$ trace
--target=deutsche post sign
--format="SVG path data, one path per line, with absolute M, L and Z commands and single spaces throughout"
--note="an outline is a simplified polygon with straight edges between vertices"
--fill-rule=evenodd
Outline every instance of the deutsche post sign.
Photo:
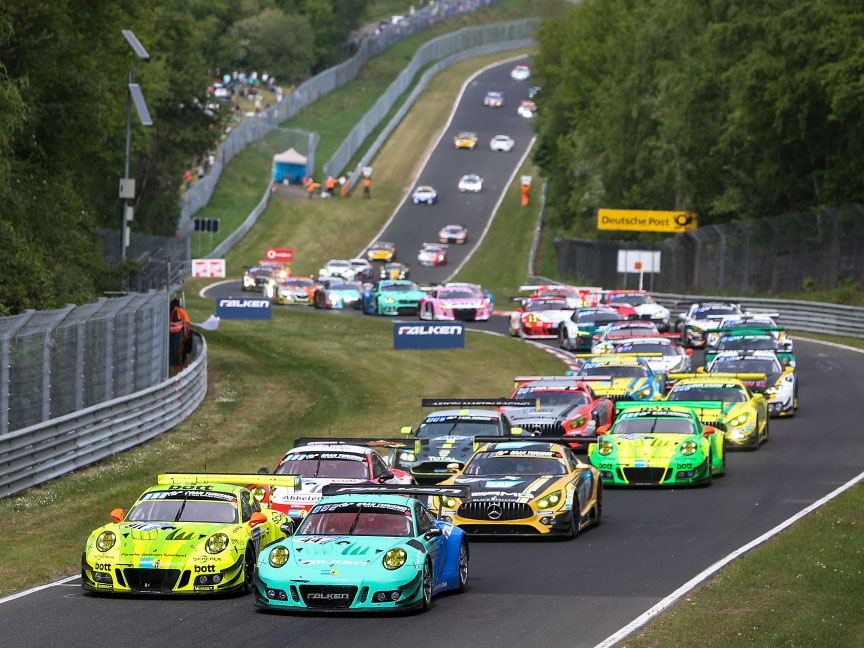
M 598 209 L 597 229 L 602 230 L 616 230 L 666 232 L 680 233 L 697 227 L 697 214 L 685 212 L 641 210 L 605 209 Z

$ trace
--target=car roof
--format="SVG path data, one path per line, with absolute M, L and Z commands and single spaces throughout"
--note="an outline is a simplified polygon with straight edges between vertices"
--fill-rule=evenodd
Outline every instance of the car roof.
M 360 454 L 368 457 L 372 451 L 368 448 L 346 444 L 335 444 L 331 445 L 323 444 L 311 444 L 293 448 L 284 454 L 286 456 L 290 454 L 314 452 L 338 452 L 354 454 Z

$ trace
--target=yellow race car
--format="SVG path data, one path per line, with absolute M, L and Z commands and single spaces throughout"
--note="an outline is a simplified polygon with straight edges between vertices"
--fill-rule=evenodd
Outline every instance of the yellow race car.
M 437 505 L 433 499 L 433 508 L 441 507 L 442 519 L 459 527 L 469 535 L 559 535 L 573 537 L 585 528 L 600 521 L 603 502 L 603 490 L 599 470 L 579 459 L 566 444 L 568 439 L 550 438 L 500 442 L 496 437 L 477 437 L 478 448 L 461 471 L 439 485 L 471 486 L 471 496 L 467 502 L 443 495 Z M 458 464 L 452 464 L 452 470 L 458 471 Z
M 367 251 L 366 256 L 369 261 L 381 261 L 390 262 L 395 258 L 396 252 L 396 248 L 394 244 L 389 242 L 379 241 L 370 246 L 370 247 Z
M 464 149 L 462 148 L 473 150 L 476 146 L 478 139 L 476 133 L 468 132 L 463 132 L 453 137 L 455 149 Z
M 764 374 L 707 374 L 703 373 L 689 374 L 670 373 L 667 377 L 672 387 L 664 400 L 674 401 L 676 405 L 693 406 L 699 418 L 704 418 L 703 412 L 697 408 L 702 403 L 714 401 L 722 403 L 722 408 L 719 413 L 719 419 L 726 427 L 724 438 L 726 447 L 746 447 L 758 449 L 761 443 L 768 439 L 769 429 L 768 403 L 764 395 L 752 391 L 745 385 L 744 380 L 765 380 Z M 718 412 L 713 411 L 706 414 L 711 421 L 718 420 Z
M 227 474 L 163 474 L 158 477 L 158 485 L 146 490 L 126 515 L 121 508 L 111 511 L 112 522 L 93 531 L 87 541 L 82 557 L 81 583 L 85 591 L 119 594 L 210 594 L 236 591 L 251 592 L 258 552 L 265 546 L 293 533 L 293 522 L 284 514 L 260 505 L 266 486 L 299 489 L 301 479 L 295 475 Z

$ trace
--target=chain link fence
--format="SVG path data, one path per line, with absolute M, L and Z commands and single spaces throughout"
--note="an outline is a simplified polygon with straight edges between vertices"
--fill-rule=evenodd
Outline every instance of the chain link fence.
M 82 306 L 68 305 L 61 309 L 49 311 L 28 311 L 18 315 L 0 318 L 0 437 L 9 432 L 44 422 L 99 403 L 136 392 L 163 381 L 168 373 L 168 294 L 164 291 L 150 291 L 117 298 L 101 298 L 97 302 Z
M 636 275 L 618 272 L 617 258 L 619 250 L 657 250 L 661 252 L 661 272 L 644 276 L 644 288 L 671 293 L 698 292 L 732 292 L 739 294 L 797 292 L 809 289 L 832 289 L 844 281 L 864 279 L 864 206 L 852 206 L 704 227 L 651 244 L 628 241 L 607 241 L 566 238 L 555 239 L 560 277 L 566 281 L 620 288 L 634 288 L 639 279 Z

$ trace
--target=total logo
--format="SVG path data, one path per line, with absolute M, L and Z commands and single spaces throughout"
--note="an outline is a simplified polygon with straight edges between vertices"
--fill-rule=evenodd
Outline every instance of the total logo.
M 271 305 L 269 300 L 239 299 L 220 299 L 218 306 L 224 308 L 267 308 Z
M 398 335 L 461 335 L 463 329 L 461 326 L 435 325 L 430 326 L 418 325 L 406 325 L 398 327 Z

